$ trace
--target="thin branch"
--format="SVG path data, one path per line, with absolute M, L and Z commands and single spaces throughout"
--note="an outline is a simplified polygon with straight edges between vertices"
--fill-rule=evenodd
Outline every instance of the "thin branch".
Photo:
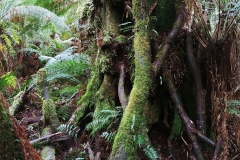
M 51 142 L 61 141 L 64 140 L 69 139 L 69 136 L 63 134 L 65 133 L 62 132 L 58 132 L 56 133 L 44 136 L 40 138 L 30 141 L 31 146 L 32 145 L 38 142 L 50 143 Z
M 184 17 L 184 6 L 183 4 L 181 13 L 178 17 L 175 23 L 174 24 L 173 28 L 168 35 L 168 36 L 163 44 L 160 49 L 156 56 L 156 60 L 154 62 L 152 66 L 153 66 L 153 70 L 156 76 L 158 75 L 162 67 L 164 61 L 170 49 L 171 45 L 175 39 L 179 32 L 183 23 Z

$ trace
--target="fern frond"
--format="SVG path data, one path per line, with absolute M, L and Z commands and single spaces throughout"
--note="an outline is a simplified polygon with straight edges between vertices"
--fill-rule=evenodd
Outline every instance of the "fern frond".
M 50 59 L 50 60 L 46 65 L 45 67 L 47 70 L 48 75 L 47 78 L 48 81 L 67 80 L 75 84 L 79 84 L 80 82 L 80 77 L 84 75 L 84 71 L 88 69 L 89 69 L 90 65 L 87 59 L 82 58 L 84 54 L 79 55 L 79 54 L 72 55 L 67 52 L 64 54 L 58 55 L 55 57 Z
M 87 124 L 85 128 L 87 129 L 85 130 L 92 130 L 91 133 L 91 135 L 94 135 L 99 131 L 106 127 L 108 128 L 111 127 L 112 124 L 119 120 L 119 116 L 123 115 L 121 110 L 103 110 L 93 115 L 93 121 Z M 114 120 L 116 121 L 113 121 Z
M 57 131 L 59 131 L 63 132 L 76 139 L 77 137 L 77 135 L 80 130 L 80 128 L 76 126 L 75 128 L 74 125 L 68 124 L 61 124 L 57 129 Z
M 14 76 L 13 75 L 11 72 L 7 72 L 7 73 L 1 76 L 0 79 L 0 91 L 3 91 L 4 88 L 12 86 L 13 87 L 15 87 L 17 83 L 16 77 Z
M 144 152 L 147 157 L 152 160 L 156 159 L 157 160 L 158 158 L 158 156 L 156 150 L 150 145 L 147 146 L 147 147 L 143 149 Z
M 65 105 L 67 106 L 64 106 L 57 108 L 56 112 L 58 117 L 61 121 L 65 121 L 69 120 L 70 116 L 70 110 L 69 106 Z
M 70 32 L 70 28 L 66 25 L 64 21 L 55 14 L 52 12 L 44 8 L 37 6 L 17 6 L 8 12 L 3 18 L 4 19 L 11 20 L 15 18 L 13 17 L 20 16 L 26 17 L 28 16 L 37 19 L 43 24 L 51 23 L 59 29 L 59 31 L 64 32 Z
M 240 106 L 239 108 L 240 104 L 240 101 L 236 100 L 230 100 L 229 102 L 228 100 L 227 107 L 228 105 L 228 110 L 227 110 L 229 114 L 231 114 L 235 115 L 240 118 Z
M 116 135 L 116 133 L 112 132 L 103 132 L 101 135 L 101 137 L 105 138 L 108 142 L 113 142 L 114 139 Z

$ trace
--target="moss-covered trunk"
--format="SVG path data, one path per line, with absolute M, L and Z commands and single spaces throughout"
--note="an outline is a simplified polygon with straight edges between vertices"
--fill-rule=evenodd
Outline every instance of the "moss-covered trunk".
M 135 76 L 133 88 L 130 94 L 129 102 L 126 108 L 117 133 L 116 138 L 115 138 L 111 155 L 111 159 L 136 159 L 137 155 L 138 144 L 134 138 L 140 135 L 146 135 L 147 131 L 146 123 L 146 119 L 144 115 L 144 107 L 146 104 L 149 92 L 149 89 L 151 85 L 150 73 L 151 65 L 151 61 L 149 33 L 149 26 L 148 3 L 146 0 L 133 0 L 132 5 L 133 3 L 133 14 L 135 19 L 135 23 L 134 30 L 135 28 L 134 40 L 135 62 L 134 60 L 135 66 Z

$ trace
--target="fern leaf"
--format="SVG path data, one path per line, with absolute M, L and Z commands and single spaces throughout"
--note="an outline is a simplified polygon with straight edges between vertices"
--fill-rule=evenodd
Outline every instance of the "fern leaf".
M 40 22 L 44 24 L 49 23 L 53 24 L 55 26 L 60 30 L 58 31 L 65 32 L 70 32 L 70 28 L 66 25 L 64 21 L 55 14 L 52 12 L 44 8 L 37 6 L 17 6 L 8 12 L 3 18 L 4 19 L 11 20 L 15 18 L 13 17 L 20 16 L 26 17 L 28 16 L 34 18 L 39 19 Z
M 16 87 L 17 81 L 15 76 L 13 76 L 11 72 L 9 72 L 1 76 L 0 81 L 0 91 L 4 91 L 2 90 L 6 87 L 13 86 L 11 87 Z

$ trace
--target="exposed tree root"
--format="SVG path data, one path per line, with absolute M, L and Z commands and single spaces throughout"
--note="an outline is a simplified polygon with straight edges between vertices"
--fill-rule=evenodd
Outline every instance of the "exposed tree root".
M 217 160 L 218 159 L 221 152 L 222 146 L 222 142 L 221 138 L 220 138 L 217 143 L 216 146 L 214 154 L 213 160 Z
M 198 131 L 196 129 L 194 125 L 188 117 L 187 114 L 184 109 L 181 101 L 178 96 L 176 88 L 174 86 L 170 73 L 167 72 L 169 71 L 165 71 L 164 74 L 165 81 L 167 84 L 168 90 L 172 99 L 175 104 L 175 106 L 178 111 L 184 126 L 185 130 L 186 131 L 189 138 L 192 144 L 192 145 L 196 158 L 201 160 L 203 157 L 198 143 L 195 134 L 199 135 L 200 138 L 208 139 Z M 210 142 L 214 144 L 214 143 L 209 140 Z
M 202 84 L 202 79 L 200 71 L 195 59 L 193 51 L 193 43 L 192 32 L 188 32 L 187 37 L 187 55 L 188 61 L 193 77 L 196 89 L 196 96 L 198 119 L 198 128 L 204 135 L 206 132 L 206 124 L 205 126 L 206 120 L 206 116 L 205 111 L 206 113 L 205 102 L 205 98 L 203 89 Z
M 125 77 L 125 68 L 124 64 L 121 64 L 120 69 L 120 73 L 118 85 L 118 94 L 120 102 L 124 110 L 125 110 L 126 106 L 127 107 L 128 102 L 125 92 L 124 85 L 125 79 L 124 81 Z
M 156 60 L 154 62 L 152 66 L 153 66 L 153 70 L 156 77 L 158 75 L 163 65 L 163 63 L 165 60 L 170 49 L 171 45 L 175 39 L 179 32 L 182 26 L 184 18 L 184 6 L 183 4 L 181 13 L 178 17 L 172 29 L 168 35 L 168 36 L 165 41 L 162 45 L 156 56 Z

